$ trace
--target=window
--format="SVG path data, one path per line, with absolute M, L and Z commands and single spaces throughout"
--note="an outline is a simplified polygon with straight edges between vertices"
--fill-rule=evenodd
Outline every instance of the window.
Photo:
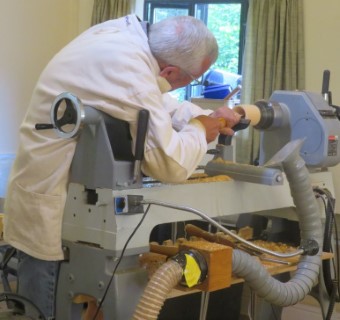
M 229 73 L 242 75 L 242 59 L 243 55 L 246 18 L 248 7 L 248 0 L 189 0 L 183 1 L 177 0 L 173 1 L 155 0 L 144 0 L 144 20 L 154 23 L 170 16 L 183 15 L 190 15 L 202 20 L 214 34 L 217 40 L 219 47 L 219 58 L 211 68 L 225 71 Z M 188 99 L 192 96 L 199 96 L 202 92 L 202 84 L 200 85 L 190 85 L 185 88 L 179 89 L 173 92 L 179 100 Z

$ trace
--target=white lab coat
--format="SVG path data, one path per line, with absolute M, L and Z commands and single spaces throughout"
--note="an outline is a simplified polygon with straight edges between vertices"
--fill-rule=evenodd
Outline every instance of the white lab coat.
M 135 137 L 137 111 L 143 108 L 150 110 L 149 130 L 147 134 L 144 159 L 142 169 L 145 174 L 167 182 L 178 182 L 186 179 L 193 171 L 207 151 L 207 146 L 204 129 L 199 122 L 191 119 L 200 114 L 208 114 L 212 111 L 202 109 L 188 102 L 181 105 L 168 94 L 164 92 L 170 89 L 169 84 L 165 79 L 158 76 L 160 69 L 149 48 L 147 36 L 136 17 L 132 15 L 116 20 L 108 21 L 90 28 L 70 43 L 53 58 L 42 73 L 35 88 L 28 111 L 20 129 L 20 145 L 10 178 L 5 205 L 5 216 L 4 237 L 8 243 L 34 257 L 46 260 L 56 260 L 63 259 L 61 240 L 62 219 L 67 190 L 69 171 L 76 145 L 76 139 L 60 139 L 53 130 L 38 131 L 34 129 L 35 124 L 49 122 L 51 105 L 56 96 L 65 91 L 71 92 L 80 98 L 84 105 L 93 106 L 112 116 L 129 121 L 133 139 Z

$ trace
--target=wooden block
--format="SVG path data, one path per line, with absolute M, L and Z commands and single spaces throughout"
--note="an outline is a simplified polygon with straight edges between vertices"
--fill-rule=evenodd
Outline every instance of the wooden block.
M 97 311 L 97 302 L 95 298 L 91 296 L 83 294 L 79 294 L 73 298 L 73 303 L 78 304 L 82 304 L 87 305 L 85 306 L 81 316 L 81 320 L 92 320 Z M 96 319 L 100 320 L 104 319 L 102 311 L 100 310 L 96 318 Z
M 248 226 L 242 228 L 238 231 L 237 235 L 246 240 L 250 240 L 253 239 L 253 228 Z
M 231 286 L 232 270 L 232 248 L 221 244 L 204 241 L 189 241 L 179 245 L 179 250 L 186 250 L 193 249 L 198 251 L 202 254 L 206 261 L 208 266 L 208 274 L 206 279 L 200 284 L 194 287 L 197 289 L 204 291 L 213 291 L 225 288 Z
M 173 256 L 178 253 L 178 245 L 170 245 L 169 243 L 166 245 L 161 245 L 156 242 L 150 242 L 149 247 L 150 245 L 150 251 L 156 253 L 168 256 L 168 257 Z

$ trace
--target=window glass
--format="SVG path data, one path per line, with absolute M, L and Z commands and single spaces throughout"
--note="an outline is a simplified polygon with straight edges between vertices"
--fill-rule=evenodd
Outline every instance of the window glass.
M 217 40 L 219 47 L 219 57 L 211 69 L 216 69 L 221 70 L 226 73 L 226 77 L 229 78 L 229 73 L 231 79 L 240 79 L 237 75 L 241 75 L 241 65 L 243 50 L 243 42 L 247 4 L 247 0 L 224 0 L 206 1 L 198 0 L 176 1 L 152 0 L 145 0 L 144 4 L 144 19 L 149 21 L 151 24 L 171 16 L 184 15 L 191 15 L 203 21 L 213 33 Z M 187 99 L 193 96 L 201 96 L 204 89 L 203 81 L 207 79 L 208 72 L 202 78 L 202 83 L 198 85 L 190 85 L 185 88 L 174 90 L 171 94 L 181 101 Z
M 241 4 L 209 4 L 208 6 L 206 24 L 211 32 L 212 31 L 215 36 L 219 46 L 219 56 L 214 66 L 215 67 L 230 72 L 239 73 L 239 56 L 240 38 Z
M 188 11 L 187 9 L 171 8 L 155 8 L 153 11 L 153 18 L 154 22 L 157 22 L 169 17 L 178 16 L 188 15 Z

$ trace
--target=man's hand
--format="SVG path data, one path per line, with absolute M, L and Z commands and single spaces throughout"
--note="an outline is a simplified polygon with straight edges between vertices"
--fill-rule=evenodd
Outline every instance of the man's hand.
M 206 137 L 207 143 L 214 141 L 220 132 L 221 123 L 220 122 L 218 118 L 214 118 L 210 116 L 201 115 L 195 118 L 195 119 L 199 120 L 201 123 L 205 128 L 206 133 Z
M 241 116 L 237 113 L 225 106 L 223 106 L 214 111 L 210 116 L 214 118 L 218 118 L 220 121 L 220 126 L 219 133 L 227 135 L 234 135 L 234 130 L 233 132 L 232 127 L 236 125 L 240 120 Z
M 219 134 L 229 135 L 231 136 L 235 134 L 232 128 L 234 126 L 240 121 L 241 117 L 240 115 L 227 107 L 223 106 L 214 111 L 210 116 L 206 116 L 202 115 L 195 118 L 200 121 L 205 128 L 206 132 L 206 139 L 208 143 L 214 141 Z

